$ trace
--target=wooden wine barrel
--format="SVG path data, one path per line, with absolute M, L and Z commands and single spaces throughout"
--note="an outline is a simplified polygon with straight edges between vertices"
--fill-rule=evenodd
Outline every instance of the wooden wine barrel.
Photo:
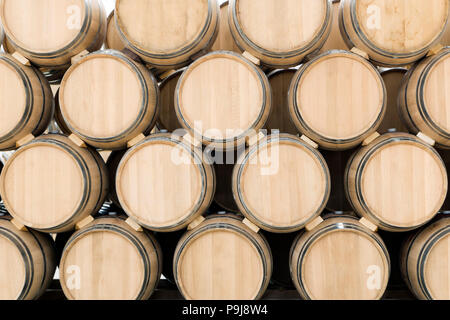
M 403 245 L 400 259 L 402 275 L 411 290 L 418 299 L 425 300 L 450 300 L 450 266 L 447 258 L 450 244 L 450 216 L 444 215 L 425 228 L 423 228 L 408 238 Z
M 1 25 L 0 23 L 0 44 L 3 44 L 4 38 L 4 31 L 2 26 Z
M 302 298 L 314 300 L 372 300 L 381 299 L 386 289 L 390 273 L 390 261 L 389 254 L 381 238 L 376 234 L 361 224 L 357 218 L 349 216 L 338 216 L 330 215 L 321 224 L 312 230 L 302 233 L 293 243 L 290 256 L 290 265 L 291 275 L 295 285 Z
M 0 150 L 8 150 L 16 148 L 19 141 L 31 133 L 36 136 L 42 134 L 47 128 L 50 122 L 53 110 L 53 96 L 49 84 L 40 72 L 34 68 L 23 65 L 11 55 L 0 53 L 0 71 L 1 75 L 0 82 L 0 95 L 2 98 L 0 104 Z
M 348 199 L 357 213 L 369 220 L 381 229 L 394 232 L 407 231 L 417 228 L 431 220 L 440 209 L 446 197 L 448 184 L 446 168 L 440 156 L 429 144 L 415 136 L 404 133 L 389 133 L 379 137 L 356 153 L 348 163 L 345 176 L 345 186 Z
M 403 121 L 401 117 L 397 102 L 398 95 L 401 87 L 403 78 L 407 71 L 406 69 L 402 68 L 391 68 L 381 72 L 382 77 L 386 87 L 387 97 L 386 113 L 382 122 L 378 129 L 378 133 L 387 133 L 391 129 L 395 129 L 400 132 L 409 132 Z
M 193 230 L 189 231 L 181 238 L 175 251 L 173 263 L 174 275 L 178 288 L 185 299 L 192 300 L 249 300 L 260 299 L 265 292 L 269 283 L 272 271 L 272 258 L 270 249 L 265 239 L 260 234 L 256 233 L 241 221 L 236 215 L 214 215 L 209 217 Z
M 0 192 L 6 207 L 12 216 L 25 226 L 47 233 L 57 233 L 71 230 L 81 221 L 98 210 L 104 202 L 108 190 L 108 178 L 105 164 L 96 151 L 92 149 L 79 147 L 66 136 L 55 134 L 49 134 L 37 138 L 17 150 L 6 163 L 0 178 Z
M 290 116 L 288 106 L 288 93 L 291 82 L 296 72 L 296 69 L 288 69 L 284 70 L 276 70 L 269 73 L 268 77 L 272 90 L 272 97 L 273 101 L 272 106 L 272 111 L 264 127 L 264 128 L 268 130 L 268 134 L 273 133 L 274 130 L 279 130 L 281 133 L 298 134 L 298 130 L 293 123 Z
M 109 177 L 109 181 L 111 181 L 109 190 L 109 194 L 108 198 L 117 206 L 121 207 L 120 203 L 117 196 L 115 181 L 116 176 L 118 167 L 121 161 L 127 150 L 115 150 L 117 151 L 113 151 L 106 161 L 106 165 L 108 169 Z
M 378 0 L 370 1 L 342 0 L 340 19 L 341 32 L 349 47 L 355 47 L 367 53 L 375 64 L 386 66 L 398 66 L 410 64 L 424 57 L 433 46 L 439 41 L 443 34 L 449 17 L 450 4 L 449 0 L 434 0 L 430 1 L 414 0 Z
M 290 116 L 300 132 L 316 142 L 324 149 L 340 150 L 349 149 L 358 145 L 375 132 L 383 119 L 386 107 L 386 90 L 382 79 L 377 69 L 361 56 L 352 52 L 336 50 L 318 56 L 302 66 L 292 80 L 288 99 Z
M 10 222 L 10 218 L 6 216 L 0 216 L 0 300 L 34 300 L 39 298 L 51 284 L 57 263 L 55 250 L 51 237 L 32 230 L 20 231 Z
M 100 0 L 6 0 L 1 2 L 0 15 L 8 41 L 12 48 L 39 67 L 45 67 L 53 69 L 64 69 L 70 66 L 71 58 L 85 50 L 92 52 L 101 48 L 106 32 L 106 13 Z
M 55 99 L 54 97 L 55 104 L 55 108 L 53 118 L 57 125 L 59 130 L 64 134 L 68 136 L 72 134 L 71 130 L 65 121 L 63 115 L 62 115 L 60 106 L 59 99 L 60 88 L 58 88 L 55 94 Z
M 162 274 L 170 283 L 175 285 L 175 281 L 173 273 L 173 262 L 175 251 L 179 241 L 186 231 L 184 230 L 180 230 L 175 232 L 161 233 L 155 233 L 154 235 L 158 243 L 160 244 L 162 253 L 163 260 L 164 262 L 162 268 Z
M 183 73 L 184 69 L 181 69 L 177 71 L 172 73 L 166 77 L 161 81 L 159 85 L 160 95 L 160 109 L 158 118 L 157 123 L 159 128 L 168 130 L 170 133 L 182 127 L 177 118 L 174 103 L 174 96 L 178 81 Z
M 229 21 L 230 29 L 238 46 L 260 60 L 265 66 L 276 68 L 283 68 L 298 65 L 307 55 L 320 49 L 328 36 L 331 26 L 332 9 L 329 0 L 312 1 L 308 0 L 262 0 L 258 1 L 248 0 L 230 0 Z
M 450 22 L 448 22 L 443 37 L 440 42 L 444 46 L 450 46 Z
M 105 44 L 106 49 L 112 49 L 116 50 L 121 51 L 125 49 L 125 46 L 120 37 L 116 25 L 114 15 L 114 11 L 112 11 L 108 17 L 107 20 L 107 28 Z
M 339 25 L 339 9 L 341 0 L 332 0 L 332 23 L 330 33 L 325 43 L 322 47 L 321 52 L 325 52 L 331 50 L 347 50 L 351 49 L 347 45 L 341 33 Z
M 162 265 L 162 255 L 159 245 L 149 231 L 138 232 L 131 227 L 121 218 L 105 216 L 95 220 L 74 234 L 68 241 L 64 249 L 60 264 L 60 280 L 65 296 L 71 300 L 146 300 L 150 297 L 157 285 L 160 278 Z
M 204 144 L 211 145 L 221 148 L 230 149 L 245 142 L 249 135 L 253 134 L 264 125 L 270 113 L 272 102 L 270 85 L 265 74 L 251 62 L 239 54 L 219 51 L 211 53 L 197 60 L 186 69 L 179 80 L 175 95 L 175 108 L 180 124 L 194 136 L 200 138 Z
M 417 65 L 406 75 L 400 91 L 398 97 L 399 108 L 405 123 L 411 132 L 416 133 L 421 132 L 434 139 L 439 147 L 450 148 L 450 125 L 447 120 L 447 114 L 450 110 L 450 96 L 447 95 L 450 90 L 450 47 L 444 49 L 437 54 L 430 57 L 422 61 Z
M 298 137 L 286 134 L 267 136 L 251 147 L 241 157 L 234 168 L 232 186 L 233 194 L 241 213 L 260 228 L 270 232 L 287 233 L 300 230 L 322 213 L 330 194 L 330 177 L 327 165 L 320 153 L 308 144 Z
M 215 179 L 213 167 L 203 156 L 201 149 L 196 147 L 186 140 L 168 133 L 162 133 L 149 136 L 137 144 L 124 155 L 118 167 L 116 177 L 116 192 L 121 206 L 126 213 L 144 227 L 150 230 L 161 232 L 169 232 L 182 229 L 204 213 L 211 203 L 215 190 Z
M 106 50 L 88 55 L 73 65 L 66 73 L 61 84 L 59 98 L 60 110 L 65 122 L 71 131 L 86 143 L 96 148 L 113 150 L 127 148 L 127 143 L 140 134 L 148 134 L 156 123 L 159 101 L 159 91 L 156 80 L 144 66 L 130 59 L 126 55 L 114 50 Z
M 121 40 L 128 48 L 137 54 L 145 61 L 154 67 L 161 69 L 176 69 L 186 65 L 209 49 L 215 40 L 219 25 L 219 7 L 216 0 L 195 0 L 191 1 L 179 0 L 117 0 L 115 8 L 115 18 Z
M 216 39 L 211 48 L 211 51 L 221 51 L 223 50 L 228 51 L 232 51 L 237 53 L 241 53 L 241 51 L 234 40 L 230 30 L 228 18 L 229 5 L 229 1 L 224 1 L 220 6 L 220 22 L 218 34 Z

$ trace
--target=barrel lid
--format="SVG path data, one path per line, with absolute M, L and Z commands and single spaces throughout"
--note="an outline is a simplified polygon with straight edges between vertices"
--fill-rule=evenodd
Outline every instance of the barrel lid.
M 194 0 L 190 1 L 180 0 L 117 0 L 115 10 L 116 22 L 121 32 L 128 41 L 134 46 L 146 52 L 156 55 L 163 56 L 167 54 L 179 52 L 193 45 L 203 33 L 210 21 L 211 6 L 216 5 L 216 1 L 206 0 Z
M 117 171 L 116 180 L 117 195 L 122 207 L 128 215 L 132 217 L 138 222 L 149 229 L 157 231 L 163 231 L 174 228 L 181 229 L 193 220 L 203 202 L 209 182 L 203 163 L 198 154 L 193 150 L 193 146 L 180 141 L 167 135 L 151 136 L 126 153 L 122 159 Z
M 2 22 L 9 40 L 25 50 L 34 53 L 54 53 L 68 46 L 75 41 L 85 25 L 89 10 L 84 0 L 60 0 L 56 1 L 52 0 L 6 0 L 2 1 L 0 14 Z
M 449 16 L 449 0 L 443 0 L 424 1 L 420 0 L 399 0 L 395 1 L 387 0 L 359 1 L 351 0 L 352 12 L 352 18 L 355 28 L 359 29 L 365 42 L 374 47 L 385 54 L 395 53 L 398 54 L 410 54 L 424 50 L 435 42 L 442 34 Z
M 179 81 L 175 95 L 175 106 L 178 119 L 183 127 L 199 136 L 203 137 L 205 143 L 228 143 L 243 138 L 253 129 L 259 129 L 266 120 L 271 106 L 270 89 L 266 76 L 253 64 L 236 53 L 224 51 L 219 51 L 209 54 L 195 61 L 183 74 Z
M 26 88 L 27 79 L 25 73 L 19 69 L 11 56 L 4 54 L 0 55 L 0 74 L 2 75 L 0 78 L 0 96 L 2 97 L 0 105 L 0 138 L 4 138 L 13 132 L 15 128 L 21 125 L 27 120 L 25 118 L 27 109 L 30 105 L 31 93 L 28 86 Z
M 293 103 L 291 107 L 296 120 L 300 122 L 304 128 L 308 129 L 306 135 L 312 134 L 311 138 L 322 140 L 332 143 L 352 142 L 361 138 L 376 129 L 383 117 L 385 110 L 386 97 L 385 86 L 379 73 L 370 63 L 358 55 L 344 51 L 332 51 L 324 54 L 314 59 L 300 69 L 294 79 L 291 87 L 293 91 L 292 95 Z
M 298 260 L 293 267 L 300 277 L 303 290 L 311 299 L 318 300 L 369 300 L 380 299 L 385 292 L 390 273 L 390 267 L 389 256 L 381 239 L 368 233 L 353 223 L 348 225 L 344 221 L 340 223 L 335 219 L 331 225 L 325 229 L 321 229 L 308 237 L 308 241 L 300 248 L 301 252 Z
M 80 161 L 72 151 L 60 144 L 44 140 L 36 141 L 23 147 L 13 154 L 2 171 L 0 188 L 5 205 L 12 216 L 27 226 L 44 230 L 65 224 L 73 217 L 84 200 L 87 186 L 86 181 L 87 177 Z
M 257 1 L 249 0 L 236 0 L 232 8 L 233 22 L 241 36 L 250 44 L 266 52 L 271 53 L 289 55 L 296 51 L 303 53 L 306 48 L 321 34 L 327 25 L 330 17 L 328 0 L 319 0 L 315 1 L 305 0 L 261 0 Z
M 377 143 L 372 145 L 362 160 L 358 170 L 356 184 L 360 200 L 367 211 L 384 225 L 408 229 L 420 226 L 433 218 L 441 207 L 447 194 L 447 175 L 445 165 L 435 150 L 412 136 L 400 133 L 391 133 L 391 138 L 379 139 Z
M 233 193 L 241 211 L 250 220 L 265 230 L 279 232 L 290 232 L 299 230 L 321 213 L 327 202 L 330 191 L 330 178 L 327 165 L 320 153 L 295 136 L 287 135 L 270 136 L 251 148 L 239 161 L 233 172 Z
M 88 55 L 68 70 L 61 84 L 59 97 L 60 109 L 65 121 L 74 133 L 82 137 L 102 142 L 114 140 L 125 135 L 138 126 L 147 108 L 147 98 L 151 104 L 156 105 L 156 82 L 153 89 L 149 87 L 142 73 L 131 60 L 124 55 L 114 50 L 109 50 Z
M 86 300 L 132 300 L 138 298 L 142 290 L 146 285 L 148 266 L 141 248 L 131 237 L 112 226 L 111 228 L 103 227 L 94 228 L 69 240 L 61 260 L 61 279 L 65 284 L 63 288 L 66 295 L 69 299 Z M 82 277 L 81 287 L 71 286 L 70 277 L 75 276 Z

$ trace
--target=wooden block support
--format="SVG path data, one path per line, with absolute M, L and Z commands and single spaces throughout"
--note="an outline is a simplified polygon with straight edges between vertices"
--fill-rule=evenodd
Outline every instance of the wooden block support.
M 260 59 L 257 58 L 250 53 L 246 51 L 242 54 L 246 59 L 248 59 L 249 60 L 256 65 L 260 66 Z
M 83 228 L 89 224 L 93 221 L 94 221 L 94 219 L 91 215 L 87 217 L 76 224 L 75 229 L 78 230 L 82 229 Z
M 365 218 L 361 218 L 359 221 L 359 222 L 370 230 L 374 232 L 376 232 L 378 229 L 378 227 L 370 221 L 369 220 Z
M 242 222 L 253 231 L 256 233 L 258 233 L 260 230 L 260 228 L 254 224 L 249 220 L 246 217 Z
M 128 142 L 127 145 L 128 148 L 131 148 L 136 145 L 140 142 L 142 141 L 147 137 L 142 133 L 140 134 Z
M 72 133 L 69 137 L 69 139 L 79 147 L 82 148 L 87 148 L 87 146 L 84 141 L 83 141 L 77 136 L 73 134 Z
M 195 138 L 191 136 L 192 135 L 188 133 L 183 136 L 183 140 L 184 140 L 189 143 L 195 146 L 195 147 L 199 147 L 201 146 L 201 142 L 196 139 Z
M 89 54 L 89 51 L 85 50 L 83 50 L 83 51 L 76 55 L 71 58 L 71 63 L 72 65 L 78 62 L 82 59 L 87 55 Z
M 138 232 L 143 232 L 143 228 L 133 219 L 132 218 L 128 218 L 126 221 L 127 224 L 133 229 Z
M 319 216 L 305 226 L 305 229 L 308 231 L 312 231 L 314 229 L 324 221 L 320 216 Z
M 307 136 L 303 135 L 300 138 L 309 145 L 315 149 L 318 149 L 319 147 L 319 145 L 309 138 Z
M 417 135 L 417 137 L 423 141 L 431 146 L 434 146 L 435 145 L 435 141 L 434 140 L 423 133 L 421 132 L 420 131 Z
M 351 50 L 351 52 L 352 52 L 362 57 L 367 60 L 369 60 L 369 55 L 364 51 L 355 47 L 354 46 Z
M 189 225 L 187 229 L 189 230 L 189 231 L 194 229 L 200 225 L 205 219 L 203 216 L 200 216 L 198 217 L 193 221 Z
M 170 70 L 169 70 L 165 72 L 160 75 L 159 74 L 159 79 L 162 80 L 163 80 L 169 77 L 175 73 L 176 73 L 176 70 L 172 69 Z
M 13 53 L 12 56 L 22 64 L 22 65 L 27 66 L 31 66 L 31 64 L 29 60 L 27 59 L 22 55 L 18 52 L 17 51 Z
M 362 142 L 362 146 L 366 146 L 373 142 L 373 141 L 379 137 L 380 137 L 380 134 L 377 132 L 375 132 L 367 138 Z
M 16 147 L 19 148 L 25 145 L 35 139 L 35 138 L 32 134 L 28 134 L 28 135 L 16 142 Z
M 25 226 L 19 221 L 15 219 L 12 219 L 10 222 L 18 229 L 16 230 L 23 231 L 28 231 L 27 227 Z
M 259 133 L 252 136 L 248 138 L 247 142 L 247 146 L 250 146 L 248 147 L 255 145 L 261 140 L 266 137 L 265 136 L 262 132 L 259 132 Z
M 444 47 L 441 43 L 439 43 L 437 44 L 431 48 L 427 54 L 427 57 L 435 55 L 441 51 Z

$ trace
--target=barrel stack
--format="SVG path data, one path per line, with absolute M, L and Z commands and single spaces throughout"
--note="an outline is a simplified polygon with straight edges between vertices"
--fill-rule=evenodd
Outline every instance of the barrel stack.
M 449 299 L 450 273 L 448 266 L 448 191 L 450 151 L 450 65 L 449 32 L 450 0 L 314 0 L 132 0 L 116 0 L 112 12 L 106 11 L 101 0 L 4 0 L 0 2 L 0 39 L 4 51 L 0 55 L 0 149 L 2 156 L 0 180 L 0 299 L 39 299 L 49 287 L 57 264 L 63 294 L 70 300 L 147 300 L 156 292 L 162 274 L 177 287 L 181 297 L 191 300 L 249 300 L 265 298 L 273 286 L 299 293 L 298 298 L 318 300 L 372 300 L 384 298 L 401 279 L 417 299 Z

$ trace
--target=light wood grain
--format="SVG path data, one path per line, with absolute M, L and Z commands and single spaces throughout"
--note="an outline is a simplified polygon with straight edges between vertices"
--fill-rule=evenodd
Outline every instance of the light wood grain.
M 321 300 L 372 300 L 381 299 L 386 289 L 390 273 L 390 261 L 387 249 L 378 235 L 366 228 L 354 217 L 336 216 L 331 216 L 313 230 L 301 234 L 292 246 L 290 262 L 291 274 L 295 285 L 300 294 L 304 299 Z M 373 274 L 371 270 L 377 270 L 375 286 L 372 287 L 368 285 L 373 283 L 370 278 Z
M 6 217 L 0 217 L 0 300 L 33 300 L 39 298 L 49 286 L 53 278 L 57 262 L 52 240 L 50 236 L 41 234 L 33 230 L 25 231 L 20 231 L 10 222 L 10 218 Z
M 427 54 L 430 49 L 442 36 L 449 14 L 450 4 L 448 0 L 433 0 L 425 2 L 420 0 L 342 0 L 340 19 L 341 27 L 344 36 L 352 47 L 356 47 L 366 52 L 375 64 L 389 66 L 395 66 L 406 65 L 418 60 Z
M 103 217 L 97 219 L 73 235 L 66 244 L 60 263 L 60 282 L 66 297 L 71 300 L 145 300 L 149 298 L 157 285 L 160 278 L 162 265 L 162 256 L 160 248 L 153 236 L 148 232 L 136 232 L 121 218 Z M 79 287 L 74 286 L 73 278 L 78 275 L 79 279 Z
M 330 51 L 315 58 L 300 68 L 294 77 L 289 92 L 289 109 L 293 122 L 302 133 L 316 142 L 325 149 L 349 149 L 359 144 L 376 131 L 384 116 L 386 105 L 386 90 L 380 74 L 368 61 L 356 54 L 346 51 Z
M 398 95 L 398 102 L 402 117 L 409 130 L 414 133 L 422 132 L 434 140 L 435 140 L 439 147 L 450 148 L 450 97 L 447 92 L 450 92 L 450 48 L 446 48 L 435 55 L 423 60 L 408 73 Z
M 329 35 L 322 48 L 321 47 L 321 52 L 325 52 L 331 50 L 348 50 L 350 49 L 346 43 L 341 33 L 339 25 L 339 9 L 341 1 L 339 0 L 332 0 L 332 23 Z
M 323 0 L 316 1 L 302 0 L 262 0 L 258 1 L 246 0 L 230 0 L 229 23 L 232 34 L 238 46 L 259 59 L 264 65 L 275 68 L 280 68 L 298 65 L 304 57 L 322 46 L 328 35 L 331 25 L 332 8 L 330 2 Z
M 22 65 L 19 61 L 10 55 L 1 53 L 0 56 L 0 94 L 2 98 L 0 105 L 0 150 L 16 149 L 16 143 L 29 134 L 38 135 L 42 134 L 48 126 L 51 120 L 53 105 L 53 96 L 50 87 L 48 83 L 40 72 L 33 68 Z
M 404 243 L 401 254 L 401 269 L 405 281 L 417 298 L 424 300 L 450 300 L 450 266 L 449 259 L 450 237 L 449 233 L 450 227 L 450 217 L 446 215 L 420 231 L 413 235 Z
M 120 52 L 113 50 L 109 50 L 88 55 L 70 68 L 65 75 L 61 84 L 59 99 L 60 110 L 65 122 L 71 131 L 75 133 L 80 139 L 97 148 L 114 150 L 126 148 L 127 143 L 141 133 L 147 134 L 155 126 L 158 111 L 159 97 L 159 91 L 156 81 L 150 72 L 142 65 L 135 62 Z M 84 97 L 80 101 L 79 97 Z
M 220 21 L 219 30 L 215 41 L 211 48 L 211 51 L 218 51 L 222 50 L 231 51 L 238 53 L 241 53 L 241 51 L 234 40 L 230 30 L 228 18 L 229 6 L 229 2 L 225 0 L 220 6 Z
M 121 205 L 127 214 L 148 229 L 163 232 L 175 231 L 185 227 L 205 212 L 211 203 L 215 189 L 215 179 L 212 165 L 207 164 L 202 157 L 201 151 L 188 142 L 170 134 L 157 134 L 149 137 L 128 151 L 121 161 L 117 170 L 116 181 L 116 192 Z
M 440 42 L 443 46 L 450 46 L 450 19 L 447 23 L 447 25 L 443 36 Z
M 108 49 L 112 49 L 120 51 L 124 49 L 125 49 L 125 45 L 121 39 L 119 35 L 119 31 L 117 29 L 114 16 L 114 11 L 112 11 L 108 17 L 107 20 L 107 30 L 106 34 L 105 47 Z
M 436 151 L 426 143 L 414 136 L 403 133 L 390 133 L 381 136 L 359 151 L 348 164 L 345 185 L 348 199 L 358 214 L 366 218 L 382 229 L 395 232 L 412 230 L 424 224 L 432 219 L 441 207 L 446 197 L 448 184 L 445 165 Z
M 1 3 L 0 14 L 9 42 L 14 49 L 38 66 L 53 68 L 67 68 L 71 58 L 84 50 L 95 51 L 101 48 L 106 32 L 106 15 L 101 1 L 97 0 L 6 0 Z
M 322 212 L 328 200 L 330 192 L 330 178 L 327 165 L 320 153 L 295 136 L 284 134 L 277 136 L 269 136 L 250 148 L 237 162 L 233 172 L 232 188 L 234 197 L 241 212 L 251 221 L 264 230 L 283 233 L 292 232 L 302 229 Z
M 194 0 L 188 2 L 184 0 L 117 0 L 115 8 L 115 17 L 120 37 L 125 44 L 145 61 L 155 67 L 162 69 L 166 68 L 175 69 L 187 65 L 193 56 L 199 54 L 204 50 L 208 50 L 213 43 L 217 34 L 219 17 L 219 7 L 216 0 Z
M 403 78 L 408 70 L 401 68 L 393 68 L 383 71 L 381 74 L 386 87 L 387 95 L 386 113 L 382 122 L 378 129 L 378 132 L 383 133 L 387 133 L 391 129 L 395 129 L 400 132 L 408 132 L 408 129 L 404 123 L 400 114 L 398 107 L 398 97 L 401 87 Z
M 0 181 L 0 191 L 6 207 L 13 217 L 26 226 L 45 232 L 51 233 L 68 231 L 73 229 L 75 225 L 89 215 L 98 211 L 103 203 L 107 194 L 108 180 L 105 164 L 96 151 L 76 146 L 70 139 L 62 135 L 53 134 L 42 136 L 25 145 L 13 154 L 3 169 Z
M 184 70 L 183 69 L 175 72 L 161 81 L 159 85 L 160 93 L 160 110 L 157 122 L 160 129 L 165 129 L 171 132 L 182 127 L 177 118 L 174 103 L 174 99 L 177 84 Z
M 175 251 L 173 268 L 177 285 L 184 298 L 191 300 L 249 300 L 261 298 L 265 291 L 269 282 L 272 271 L 272 260 L 269 247 L 261 235 L 255 233 L 235 216 L 224 216 L 220 215 L 210 217 L 195 229 L 187 233 L 181 238 Z
M 250 130 L 259 130 L 265 123 L 269 115 L 272 103 L 270 86 L 267 78 L 262 71 L 240 55 L 231 52 L 219 51 L 207 55 L 197 60 L 187 68 L 179 80 L 175 96 L 175 108 L 180 124 L 192 134 L 202 138 L 204 144 L 211 144 L 220 147 L 232 148 L 236 145 L 242 144 Z

